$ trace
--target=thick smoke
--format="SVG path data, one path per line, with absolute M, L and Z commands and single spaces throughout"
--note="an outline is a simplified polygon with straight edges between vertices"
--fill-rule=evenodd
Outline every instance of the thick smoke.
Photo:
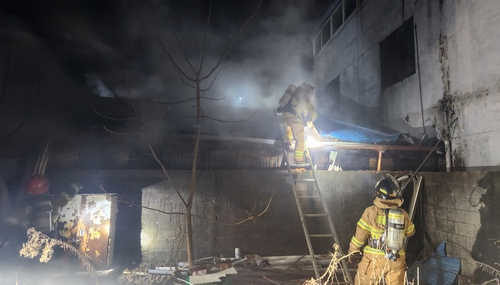
M 23 5 L 6 7 L 17 16 L 19 21 L 26 24 L 25 32 L 33 34 L 43 42 L 50 53 L 57 55 L 65 72 L 80 81 L 86 83 L 89 90 L 100 96 L 109 97 L 111 92 L 105 87 L 109 84 L 119 94 L 140 98 L 146 95 L 166 99 L 184 98 L 195 91 L 186 87 L 179 78 L 162 47 L 159 41 L 189 76 L 194 77 L 181 52 L 171 31 L 176 31 L 186 56 L 197 70 L 203 45 L 209 6 L 207 1 L 106 1 L 102 2 L 81 0 L 70 4 L 39 3 L 29 11 L 21 11 Z M 216 98 L 225 97 L 224 103 L 257 107 L 263 104 L 271 104 L 289 84 L 299 84 L 303 81 L 310 81 L 308 65 L 312 52 L 311 38 L 322 11 L 313 13 L 317 1 L 264 1 L 255 16 L 241 31 L 225 56 L 211 89 L 207 94 Z M 216 65 L 224 49 L 238 30 L 257 8 L 258 0 L 248 1 L 214 1 L 206 46 L 203 76 Z M 205 80 L 204 88 L 211 84 L 211 80 Z M 36 9 L 44 11 L 47 15 L 38 14 Z
M 35 109 L 49 113 L 50 117 L 66 113 L 74 118 L 76 113 L 79 120 L 63 120 L 68 124 L 78 124 L 87 128 L 93 121 L 83 114 L 90 109 L 88 102 L 92 96 L 109 98 L 117 95 L 123 98 L 143 99 L 148 98 L 164 102 L 173 102 L 194 97 L 197 92 L 182 81 L 168 58 L 167 51 L 185 74 L 193 78 L 200 65 L 203 47 L 205 50 L 201 75 L 205 76 L 218 64 L 222 54 L 235 35 L 239 33 L 227 51 L 219 67 L 208 79 L 203 81 L 201 88 L 211 88 L 201 95 L 222 100 L 202 102 L 207 112 L 210 104 L 255 108 L 273 108 L 288 85 L 293 84 L 298 85 L 305 81 L 313 83 L 310 74 L 312 51 L 311 41 L 318 27 L 318 22 L 330 1 L 323 0 L 307 1 L 292 0 L 286 1 L 263 1 L 255 16 L 240 30 L 243 25 L 256 10 L 259 0 L 237 1 L 222 0 L 214 1 L 208 30 L 206 25 L 210 1 L 124 1 L 112 0 L 104 1 L 81 0 L 77 1 L 41 1 L 30 3 L 23 1 L 2 4 L 0 15 L 7 24 L 1 31 L 1 56 L 5 59 L 9 48 L 15 52 L 11 54 L 11 70 L 14 66 L 25 70 L 10 71 L 11 75 L 19 74 L 30 75 L 35 72 L 41 75 L 39 89 L 33 89 L 30 94 L 34 94 L 39 90 L 40 97 Z M 27 95 L 25 80 L 10 76 L 8 84 L 8 95 L 13 98 L 25 98 L 17 94 L 22 90 Z M 5 65 L 1 65 L 1 74 L 3 78 Z

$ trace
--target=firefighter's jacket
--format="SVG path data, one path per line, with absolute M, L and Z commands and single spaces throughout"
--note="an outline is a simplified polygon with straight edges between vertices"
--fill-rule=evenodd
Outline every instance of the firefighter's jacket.
M 377 255 L 384 255 L 385 251 L 380 246 L 380 240 L 386 230 L 386 214 L 384 210 L 399 207 L 403 204 L 403 199 L 385 200 L 376 197 L 372 206 L 366 208 L 360 220 L 358 221 L 355 234 L 352 238 L 350 243 L 349 252 L 359 250 L 367 243 L 369 244 L 364 247 L 365 255 L 369 253 Z M 412 236 L 415 232 L 415 226 L 411 221 L 407 212 L 403 210 L 404 216 L 405 235 L 408 237 Z M 399 255 L 404 255 L 404 251 L 400 249 Z M 379 244 L 379 247 L 374 245 Z
M 311 124 L 317 117 L 316 109 L 313 102 L 314 94 L 313 87 L 305 82 L 298 87 L 297 87 L 291 84 L 284 93 L 279 102 L 279 106 L 283 108 L 283 117 L 294 116 L 298 116 L 302 119 Z

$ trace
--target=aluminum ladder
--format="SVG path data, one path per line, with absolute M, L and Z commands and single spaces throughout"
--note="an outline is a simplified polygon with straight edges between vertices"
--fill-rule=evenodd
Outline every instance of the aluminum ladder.
M 331 239 L 332 243 L 338 244 L 338 253 L 343 257 L 343 252 L 325 199 L 323 199 L 321 190 L 317 180 L 311 157 L 308 151 L 305 151 L 306 165 L 297 166 L 290 163 L 288 157 L 289 151 L 283 148 L 284 159 L 288 170 L 288 174 L 292 182 L 292 187 L 301 222 L 306 240 L 316 279 L 321 282 L 321 278 L 313 247 L 313 240 L 320 239 Z M 328 225 L 326 233 L 310 233 L 310 226 L 312 223 Z M 346 280 L 349 284 L 354 284 L 347 265 L 346 259 L 342 259 L 341 264 Z M 313 209 L 318 210 L 315 212 L 310 212 L 306 211 L 307 205 L 310 205 L 314 203 Z M 296 171 L 303 167 L 305 171 Z M 323 221 L 316 221 L 323 218 Z

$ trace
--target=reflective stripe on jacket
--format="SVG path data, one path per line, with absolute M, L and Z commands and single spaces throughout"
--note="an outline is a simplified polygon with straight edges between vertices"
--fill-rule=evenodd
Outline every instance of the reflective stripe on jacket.
M 383 200 L 377 197 L 374 201 L 374 205 L 367 207 L 357 224 L 355 235 L 352 238 L 350 244 L 349 251 L 359 250 L 369 239 L 378 240 L 384 233 L 386 229 L 386 218 L 385 209 L 396 208 L 401 206 L 403 202 L 403 199 Z M 408 237 L 412 236 L 415 232 L 415 227 L 409 217 L 407 212 L 403 210 L 405 230 L 405 235 Z M 366 246 L 364 251 L 369 250 L 374 248 Z

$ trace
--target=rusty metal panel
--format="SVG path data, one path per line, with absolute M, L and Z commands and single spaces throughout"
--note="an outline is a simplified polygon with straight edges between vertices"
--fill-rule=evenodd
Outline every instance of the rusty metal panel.
M 61 212 L 58 221 L 58 232 L 60 237 L 67 240 L 73 244 L 80 252 L 84 253 L 89 257 L 92 264 L 96 270 L 105 269 L 109 268 L 113 260 L 114 243 L 115 223 L 117 208 L 116 202 L 112 197 L 105 194 L 78 194 Z

